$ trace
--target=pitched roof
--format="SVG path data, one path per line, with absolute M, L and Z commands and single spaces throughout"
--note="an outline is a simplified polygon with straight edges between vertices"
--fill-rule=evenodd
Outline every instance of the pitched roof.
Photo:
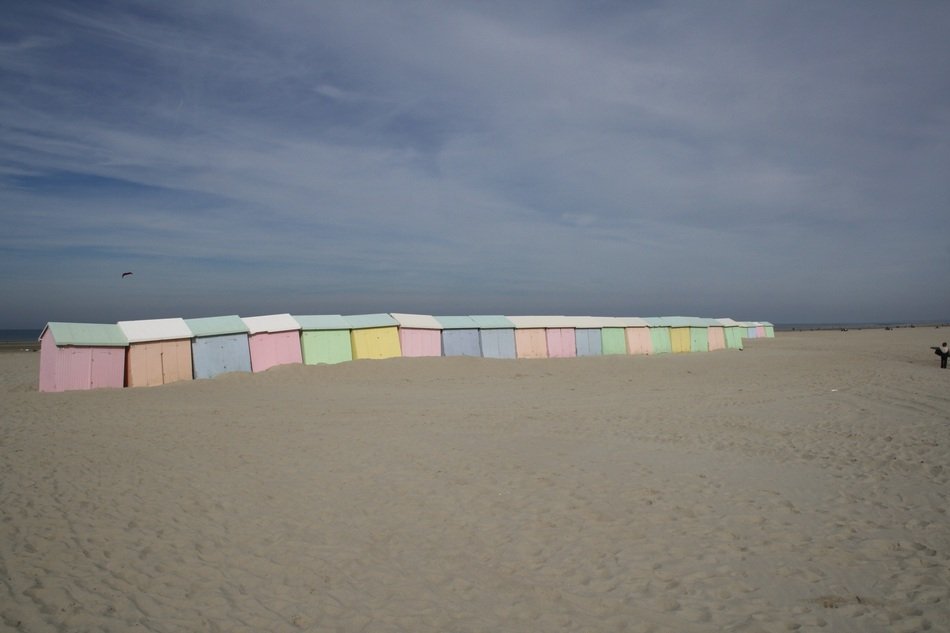
M 300 325 L 302 330 L 346 330 L 350 329 L 350 325 L 342 315 L 294 315 L 293 317 Z
M 40 336 L 41 340 L 47 330 L 50 331 L 57 346 L 68 346 L 127 347 L 129 342 L 122 330 L 116 324 L 95 324 L 83 323 L 49 322 L 44 328 Z
M 250 334 L 286 332 L 300 329 L 300 325 L 290 314 L 285 313 L 250 317 L 241 317 L 247 327 Z
M 393 327 L 399 324 L 393 317 L 388 314 L 364 314 L 362 315 L 348 315 L 344 317 L 352 329 L 366 329 L 384 327 Z
M 396 321 L 399 326 L 404 328 L 423 329 L 441 330 L 442 327 L 439 321 L 434 317 L 429 315 L 394 313 L 390 313 L 390 316 Z
M 500 315 L 472 315 L 470 317 L 475 323 L 478 328 L 483 329 L 510 329 L 514 328 L 513 323 L 504 316 Z
M 479 327 L 475 320 L 471 317 L 465 316 L 437 316 L 436 319 L 439 322 L 443 329 L 478 329 Z
M 185 319 L 186 324 L 194 335 L 199 337 L 210 336 L 214 336 L 239 333 L 248 333 L 248 328 L 241 318 L 236 315 Z
M 124 321 L 119 321 L 118 325 L 130 343 L 192 338 L 193 334 L 183 319 L 179 318 Z

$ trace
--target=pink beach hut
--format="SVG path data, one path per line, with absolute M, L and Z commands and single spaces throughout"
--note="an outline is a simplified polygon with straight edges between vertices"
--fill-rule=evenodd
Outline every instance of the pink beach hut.
M 726 349 L 727 345 L 724 326 L 718 319 L 703 319 L 707 324 L 707 339 L 708 351 L 716 351 Z
M 430 357 L 442 355 L 442 326 L 435 317 L 427 315 L 394 313 L 389 314 L 398 323 L 399 340 L 403 357 Z
M 545 332 L 548 354 L 549 358 L 560 358 L 573 357 L 577 356 L 576 343 L 575 322 L 572 317 L 562 316 L 548 316 L 546 320 Z
M 619 318 L 620 323 L 624 328 L 627 345 L 628 354 L 633 355 L 649 355 L 654 353 L 650 324 L 646 319 L 634 317 Z
M 289 313 L 241 318 L 248 329 L 248 342 L 251 360 L 251 372 L 261 372 L 275 366 L 289 364 L 302 364 L 302 356 L 300 336 L 300 324 Z
M 128 340 L 116 324 L 96 324 L 49 322 L 40 335 L 40 359 L 39 392 L 56 392 L 102 388 L 120 388 L 124 386 L 126 356 Z
M 515 326 L 515 345 L 517 358 L 548 358 L 547 348 L 546 325 L 548 317 L 540 316 L 508 316 L 508 320 Z
M 118 325 L 129 342 L 126 370 L 126 383 L 127 387 L 154 386 L 185 380 L 193 380 L 193 370 L 191 348 L 192 332 L 183 319 L 179 318 L 126 321 L 120 321 Z

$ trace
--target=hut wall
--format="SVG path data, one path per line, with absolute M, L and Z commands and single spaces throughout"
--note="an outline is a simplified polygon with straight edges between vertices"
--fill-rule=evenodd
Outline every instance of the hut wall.
M 457 356 L 482 357 L 482 347 L 478 329 L 448 329 L 442 331 L 443 356 Z
M 302 364 L 302 356 L 299 330 L 291 330 L 282 332 L 260 332 L 249 335 L 248 340 L 252 372 L 259 372 L 264 371 L 272 367 L 287 364 Z
M 57 347 L 51 333 L 47 331 L 41 340 L 39 392 L 56 392 L 102 388 L 122 388 L 124 383 L 126 347 L 97 347 L 71 346 Z
M 502 329 L 483 329 L 479 331 L 480 344 L 483 357 L 488 358 L 500 358 L 513 359 L 517 357 L 516 350 L 514 329 L 500 328 Z
M 653 353 L 653 346 L 649 327 L 626 327 L 625 332 L 628 353 L 632 355 L 648 355 Z
M 724 327 L 727 348 L 732 349 L 743 349 L 742 340 L 742 328 L 738 327 Z
M 690 327 L 669 327 L 671 346 L 671 351 L 674 353 L 682 353 L 689 352 L 691 348 L 690 335 Z
M 619 327 L 606 327 L 601 329 L 601 349 L 603 355 L 622 355 L 628 353 L 626 343 L 625 328 Z
M 316 330 L 314 331 L 304 331 L 301 335 L 302 361 L 307 365 L 326 364 L 333 364 L 352 360 L 352 350 L 349 330 Z
M 724 328 L 716 326 L 709 326 L 707 334 L 708 338 L 708 350 L 711 351 L 726 349 L 726 344 Z
M 576 357 L 576 341 L 574 328 L 546 328 L 545 333 L 548 352 L 548 357 L 553 358 Z
M 401 356 L 400 342 L 396 326 L 388 327 L 357 329 L 351 330 L 351 340 L 353 359 L 383 359 Z
M 709 351 L 708 336 L 708 328 L 704 327 L 689 327 L 690 337 L 690 352 L 702 352 Z
M 651 342 L 654 354 L 668 353 L 672 353 L 672 345 L 670 331 L 668 327 L 659 326 L 650 328 L 650 332 Z
M 442 339 L 440 330 L 428 329 L 406 328 L 400 328 L 398 330 L 402 357 L 430 357 L 442 355 Z
M 766 336 L 766 330 L 764 326 L 759 325 L 755 327 L 755 334 L 756 338 L 765 338 Z
M 185 380 L 192 380 L 193 372 L 190 339 L 177 339 L 173 340 L 133 343 L 129 345 L 127 361 L 126 382 L 128 387 L 155 386 Z
M 545 329 L 540 328 L 515 329 L 515 341 L 517 358 L 548 358 L 547 343 L 545 333 Z
M 192 340 L 192 358 L 194 379 L 206 379 L 230 372 L 251 372 L 251 364 L 247 333 L 230 334 L 198 337 Z
M 602 355 L 602 334 L 600 328 L 577 328 L 575 332 L 576 352 L 576 356 L 597 356 Z

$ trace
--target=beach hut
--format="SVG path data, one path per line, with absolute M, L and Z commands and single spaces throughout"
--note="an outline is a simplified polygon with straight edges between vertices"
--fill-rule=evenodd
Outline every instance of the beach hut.
M 560 316 L 547 316 L 545 320 L 545 334 L 549 358 L 557 358 L 576 357 L 576 340 L 574 323 L 572 317 Z
M 753 339 L 758 337 L 757 332 L 757 324 L 753 322 L 744 321 L 739 323 L 743 331 L 743 338 L 748 338 Z
M 643 318 L 633 317 L 625 317 L 620 319 L 620 323 L 623 325 L 627 348 L 627 353 L 633 355 L 649 355 L 654 353 L 654 351 L 649 322 Z
M 293 315 L 294 320 L 300 325 L 301 350 L 303 363 L 308 365 L 323 364 L 333 364 L 353 360 L 352 347 L 350 337 L 350 324 L 340 315 Z
M 715 320 L 723 327 L 725 339 L 725 344 L 727 349 L 743 349 L 742 344 L 742 339 L 743 329 L 739 323 L 730 318 L 719 318 Z
M 252 372 L 261 372 L 276 366 L 291 364 L 302 364 L 302 355 L 300 337 L 300 325 L 289 313 L 241 318 L 248 329 L 248 340 Z
M 601 335 L 601 347 L 603 355 L 623 355 L 628 353 L 625 329 L 622 319 L 615 317 L 598 317 L 601 327 L 600 331 Z
M 382 359 L 402 356 L 398 331 L 398 322 L 387 314 L 365 314 L 363 315 L 352 315 L 344 317 L 350 326 L 352 351 L 354 359 Z
M 515 326 L 515 344 L 517 358 L 548 358 L 547 346 L 546 326 L 550 317 L 538 316 L 510 316 L 506 318 Z
M 575 351 L 575 356 L 597 356 L 602 355 L 602 330 L 601 325 L 602 321 L 600 318 L 587 316 L 573 316 L 571 317 L 564 317 L 572 326 L 574 331 Z
M 670 328 L 668 323 L 662 318 L 655 317 L 643 319 L 649 324 L 651 343 L 654 355 L 664 353 L 672 353 L 672 344 Z
M 514 325 L 506 317 L 499 315 L 473 315 L 469 316 L 478 328 L 481 353 L 484 358 L 493 358 L 512 359 L 516 358 L 515 331 Z
M 238 315 L 185 319 L 186 324 L 194 336 L 191 342 L 193 376 L 197 379 L 205 379 L 229 372 L 251 372 L 248 339 L 248 328 Z
M 126 367 L 126 386 L 131 387 L 161 385 L 193 378 L 191 347 L 192 332 L 182 318 L 167 318 L 163 319 L 120 321 L 118 325 L 128 340 L 129 344 Z
M 691 342 L 691 328 L 690 326 L 692 319 L 687 317 L 661 317 L 660 319 L 668 327 L 670 335 L 671 349 L 672 353 L 681 353 L 690 352 L 692 347 Z
M 706 323 L 708 351 L 714 351 L 726 349 L 725 331 L 723 325 L 716 319 L 701 319 Z
M 123 388 L 125 379 L 125 366 L 128 341 L 120 328 L 113 324 L 98 324 L 50 322 L 44 328 L 39 338 L 40 350 L 39 392 L 56 392 L 102 388 Z
M 435 316 L 442 328 L 442 347 L 444 356 L 461 356 L 478 357 L 482 356 L 480 331 L 478 325 L 470 316 Z
M 402 357 L 433 357 L 442 355 L 442 337 L 441 326 L 434 316 L 414 314 L 391 313 L 390 316 L 398 323 L 398 334 Z
M 769 322 L 762 322 L 761 324 L 763 328 L 765 338 L 774 338 L 775 334 L 774 329 L 774 325 Z

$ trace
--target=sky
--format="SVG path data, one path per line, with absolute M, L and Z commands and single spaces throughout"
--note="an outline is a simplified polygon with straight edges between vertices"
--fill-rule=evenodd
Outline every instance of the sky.
M 226 315 L 378 313 L 649 316 L 684 315 L 791 323 L 950 321 L 950 3 L 939 1 L 575 1 L 189 0 L 86 2 L 11 0 L 0 23 L 0 327 L 41 328 L 47 321 L 112 322 L 130 319 Z

